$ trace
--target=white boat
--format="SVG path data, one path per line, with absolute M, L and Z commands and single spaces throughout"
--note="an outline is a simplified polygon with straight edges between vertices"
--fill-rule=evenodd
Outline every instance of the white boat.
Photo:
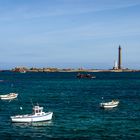
M 11 100 L 17 98 L 18 94 L 16 93 L 11 93 L 4 95 L 0 95 L 0 99 L 3 100 Z
M 112 102 L 100 103 L 100 107 L 103 108 L 113 108 L 118 106 L 119 102 L 119 101 L 114 100 L 110 101 Z
M 19 72 L 21 73 L 26 73 L 26 71 L 24 70 L 22 71 Z
M 43 107 L 35 106 L 33 108 L 33 113 L 31 114 L 22 115 L 12 116 L 11 117 L 12 122 L 21 123 L 26 123 L 39 122 L 51 120 L 53 115 L 53 112 L 46 112 L 48 113 L 43 112 Z

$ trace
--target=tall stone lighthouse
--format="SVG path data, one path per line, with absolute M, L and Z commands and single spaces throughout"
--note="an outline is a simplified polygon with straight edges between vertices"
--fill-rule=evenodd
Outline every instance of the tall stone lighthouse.
M 122 53 L 121 55 L 122 51 L 121 46 L 119 46 L 118 51 L 118 69 L 122 69 L 122 65 L 121 67 L 122 63 Z

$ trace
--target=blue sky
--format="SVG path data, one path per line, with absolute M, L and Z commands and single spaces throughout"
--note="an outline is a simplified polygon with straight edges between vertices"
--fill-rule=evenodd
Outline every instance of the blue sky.
M 81 67 L 86 68 L 100 68 L 105 69 L 112 68 L 114 64 L 114 60 L 117 60 L 118 46 L 121 45 L 123 57 L 123 67 L 140 69 L 139 61 L 140 57 L 140 0 L 0 0 L 0 69 L 8 69 L 17 66 L 40 67 L 77 68 Z

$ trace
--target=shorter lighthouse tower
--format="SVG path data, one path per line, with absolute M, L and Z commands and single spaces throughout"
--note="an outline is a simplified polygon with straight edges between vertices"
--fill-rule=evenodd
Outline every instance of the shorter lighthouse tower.
M 118 64 L 116 60 L 114 61 L 114 65 L 113 69 L 116 70 L 118 69 Z

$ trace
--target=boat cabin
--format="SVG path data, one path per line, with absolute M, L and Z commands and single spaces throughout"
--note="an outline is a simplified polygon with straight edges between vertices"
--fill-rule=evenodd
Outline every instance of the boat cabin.
M 35 106 L 34 105 L 33 111 L 34 115 L 41 115 L 43 112 L 43 107 Z

